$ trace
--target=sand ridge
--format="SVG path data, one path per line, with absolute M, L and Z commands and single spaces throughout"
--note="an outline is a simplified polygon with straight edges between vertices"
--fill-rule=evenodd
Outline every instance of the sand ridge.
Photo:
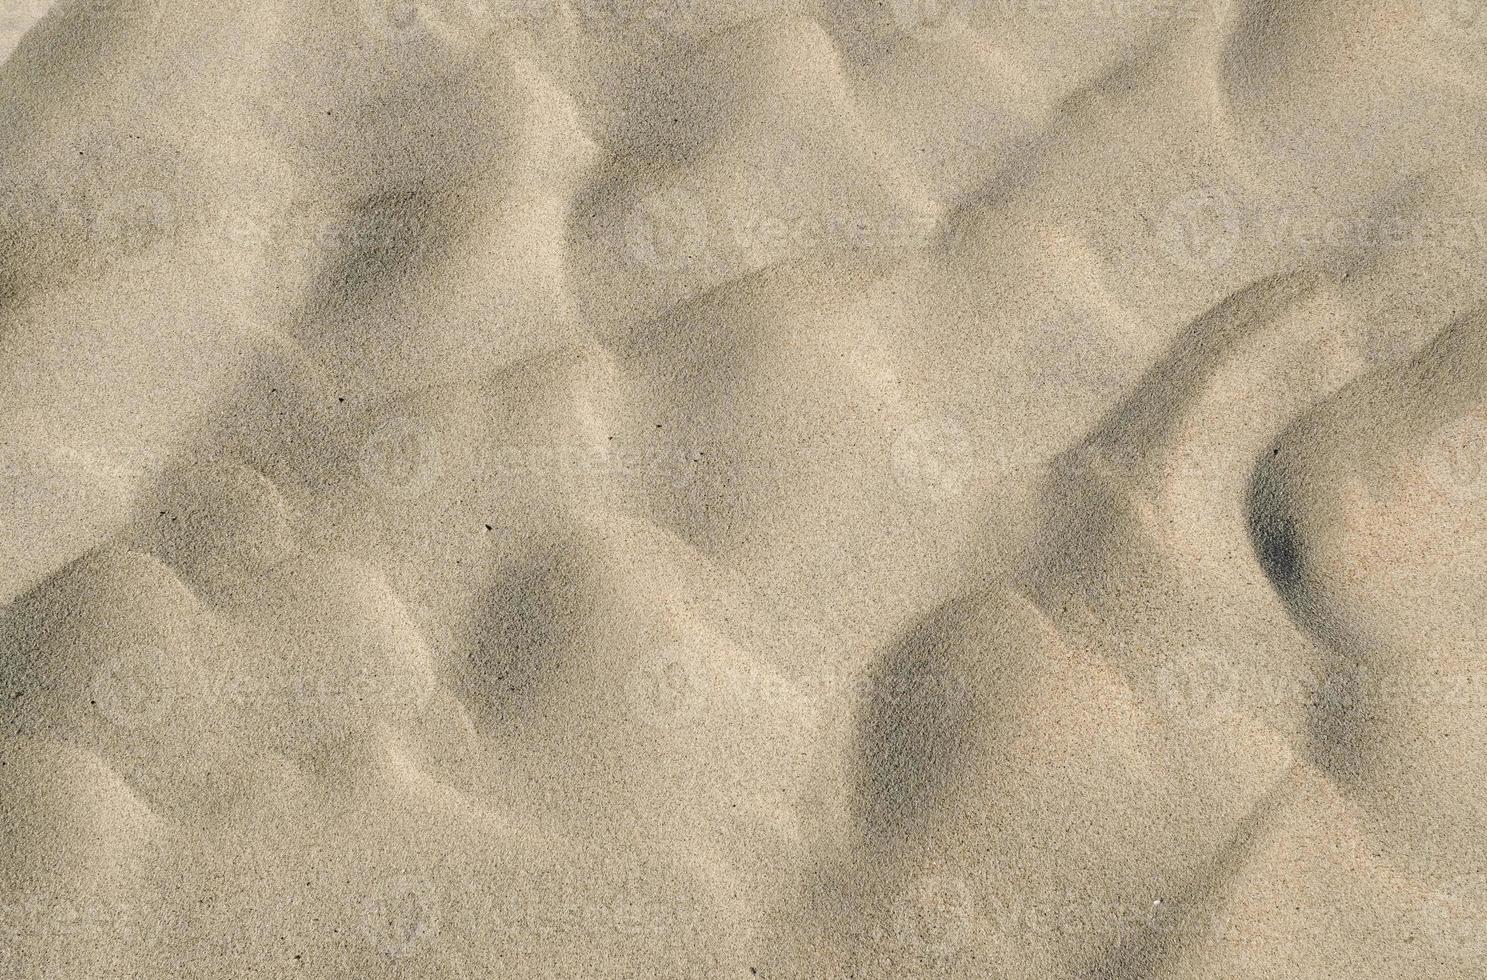
M 1483 812 L 1487 529 L 1487 210 L 1476 109 L 1487 89 L 1487 5 L 1440 0 L 725 0 L 0 1 L 0 481 L 1 794 L 11 845 L 0 859 L 0 976 L 21 980 L 268 976 L 441 978 L 1481 977 L 1487 964 Z

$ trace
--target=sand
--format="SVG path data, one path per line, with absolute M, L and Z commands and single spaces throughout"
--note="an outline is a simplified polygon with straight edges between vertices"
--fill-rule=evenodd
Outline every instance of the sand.
M 1477 978 L 1487 975 L 1487 218 L 1487 5 L 1477 0 L 217 0 L 0 0 L 0 676 L 0 979 L 251 978 L 874 980 Z

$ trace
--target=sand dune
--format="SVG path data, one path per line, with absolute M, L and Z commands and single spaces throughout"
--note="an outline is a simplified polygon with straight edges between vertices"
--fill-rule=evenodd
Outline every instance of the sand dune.
M 0 522 L 7 534 L 0 574 L 0 789 L 11 845 L 0 859 L 0 976 L 19 980 L 297 976 L 336 978 L 1476 978 L 1487 972 L 1487 620 L 1487 201 L 1478 110 L 1487 86 L 1487 6 L 1444 0 L 727 0 L 274 0 L 0 0 Z

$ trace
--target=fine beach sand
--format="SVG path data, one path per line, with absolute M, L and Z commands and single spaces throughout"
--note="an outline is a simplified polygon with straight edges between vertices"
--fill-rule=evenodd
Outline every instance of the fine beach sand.
M 1487 0 L 0 0 L 0 808 L 0 980 L 311 978 L 447 980 L 1094 980 L 1481 980 L 1487 968 Z

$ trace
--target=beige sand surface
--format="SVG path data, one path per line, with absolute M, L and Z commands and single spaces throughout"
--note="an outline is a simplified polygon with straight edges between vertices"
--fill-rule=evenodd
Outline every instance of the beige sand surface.
M 1365 980 L 1487 977 L 1487 0 L 0 0 L 0 808 L 0 980 L 222 978 L 953 980 Z

